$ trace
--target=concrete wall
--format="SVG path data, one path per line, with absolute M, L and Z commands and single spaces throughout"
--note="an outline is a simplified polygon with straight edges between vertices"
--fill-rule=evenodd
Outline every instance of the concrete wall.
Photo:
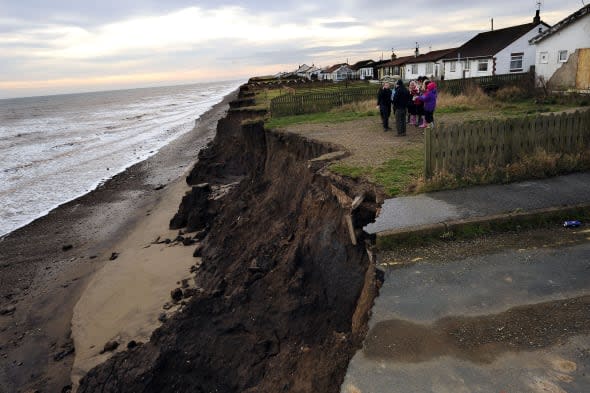
M 536 44 L 536 72 L 538 76 L 542 76 L 545 80 L 549 80 L 555 72 L 565 63 L 559 61 L 558 56 L 559 51 L 564 50 L 568 50 L 568 56 L 575 52 L 579 48 L 590 48 L 590 14 L 586 15 Z
M 578 67 L 578 51 L 576 51 L 570 55 L 567 62 L 562 64 L 553 74 L 547 81 L 547 85 L 550 89 L 557 90 L 565 90 L 575 88 L 576 82 L 576 78 Z

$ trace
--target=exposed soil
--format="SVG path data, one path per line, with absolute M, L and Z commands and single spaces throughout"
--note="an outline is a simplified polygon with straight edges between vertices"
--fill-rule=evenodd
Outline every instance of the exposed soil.
M 171 223 L 173 227 L 186 226 L 192 230 L 206 231 L 202 249 L 196 250 L 203 262 L 194 275 L 199 292 L 189 300 L 184 309 L 154 332 L 149 342 L 119 354 L 89 372 L 81 382 L 81 392 L 339 392 L 349 361 L 364 337 L 368 315 L 376 290 L 374 267 L 367 252 L 362 227 L 373 219 L 377 207 L 371 186 L 340 179 L 324 170 L 329 161 L 316 159 L 334 149 L 329 145 L 313 142 L 301 136 L 265 131 L 262 122 L 241 124 L 243 120 L 260 115 L 237 109 L 231 111 L 227 118 L 219 122 L 217 136 L 209 148 L 201 152 L 198 163 L 186 180 L 195 188 L 184 199 Z M 353 197 L 361 197 L 357 202 L 353 208 Z

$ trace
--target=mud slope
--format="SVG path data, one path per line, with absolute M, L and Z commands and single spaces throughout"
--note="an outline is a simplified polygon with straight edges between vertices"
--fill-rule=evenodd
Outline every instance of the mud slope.
M 294 136 L 265 131 L 262 122 L 245 121 L 258 114 L 239 109 L 240 102 L 236 102 L 227 117 L 219 122 L 217 136 L 211 145 L 201 152 L 198 163 L 187 179 L 194 189 L 184 199 L 170 226 L 178 228 L 185 227 L 207 237 L 202 240 L 202 264 L 194 273 L 199 292 L 191 297 L 184 309 L 155 332 L 149 342 L 115 356 L 106 363 L 90 371 L 81 383 L 81 392 L 338 392 L 349 361 L 365 333 L 367 315 L 375 293 L 374 267 L 369 260 L 360 228 L 373 218 L 376 206 L 374 194 L 368 188 L 332 177 L 322 169 L 328 161 L 313 160 L 335 149 Z M 357 207 L 352 198 L 363 195 L 365 200 Z M 241 93 L 243 102 L 248 95 L 243 87 Z

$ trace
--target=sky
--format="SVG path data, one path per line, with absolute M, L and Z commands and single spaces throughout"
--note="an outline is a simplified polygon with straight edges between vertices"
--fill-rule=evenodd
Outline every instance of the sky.
M 175 0 L 0 0 L 0 98 L 105 90 L 223 80 L 234 80 L 292 70 L 305 63 L 323 67 L 338 63 L 390 57 L 393 48 L 398 55 L 411 54 L 417 41 L 421 52 L 460 46 L 476 34 L 490 29 L 490 18 L 494 19 L 494 29 L 532 22 L 537 0 L 438 0 L 376 1 L 334 0 L 266 0 L 246 1 L 212 0 L 199 1 Z M 541 0 L 541 19 L 552 25 L 583 6 L 583 0 Z

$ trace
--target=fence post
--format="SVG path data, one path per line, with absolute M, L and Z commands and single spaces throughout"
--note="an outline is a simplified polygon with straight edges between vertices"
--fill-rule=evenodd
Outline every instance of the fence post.
M 424 139 L 424 155 L 425 153 L 424 162 L 424 175 L 425 179 L 430 179 L 432 176 L 432 159 L 431 155 L 432 145 L 432 128 L 425 128 Z

